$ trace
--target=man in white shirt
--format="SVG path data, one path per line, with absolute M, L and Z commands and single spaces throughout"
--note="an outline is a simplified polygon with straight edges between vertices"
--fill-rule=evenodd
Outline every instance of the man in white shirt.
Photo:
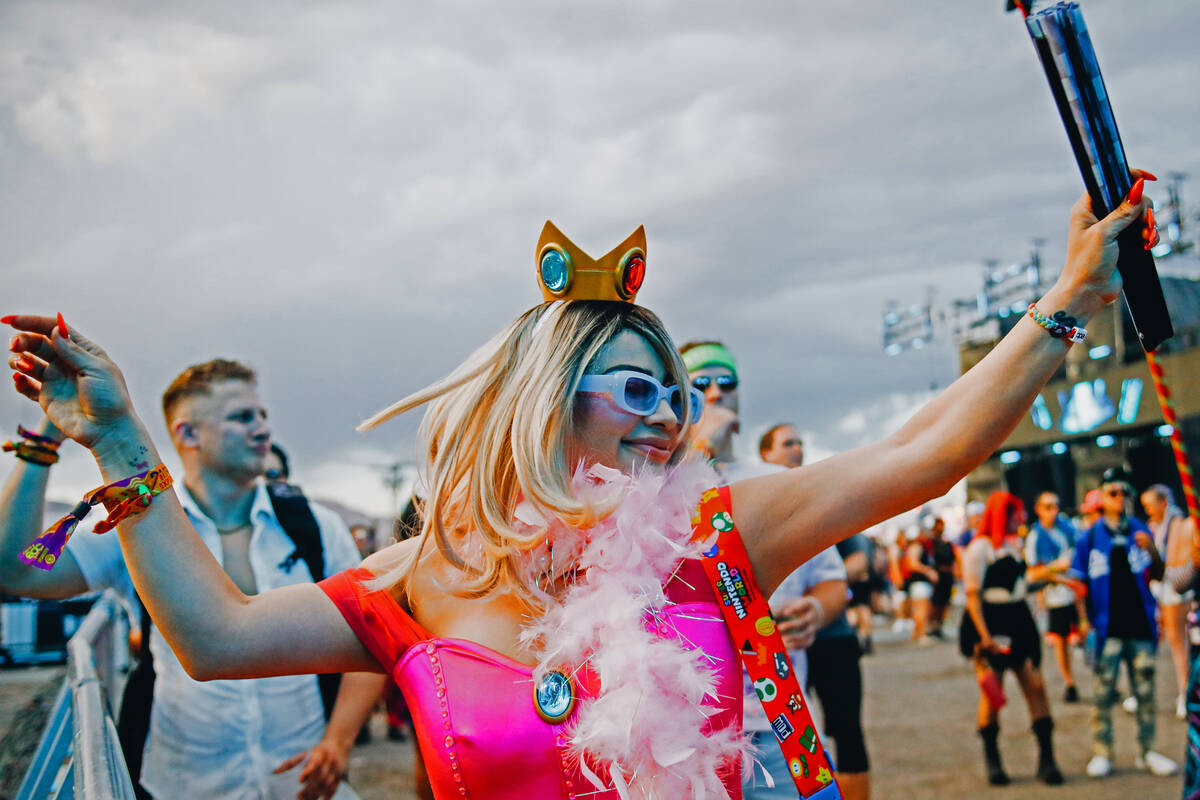
M 327 725 L 316 675 L 196 682 L 188 677 L 165 640 L 151 631 L 149 645 L 154 661 L 154 695 L 140 778 L 141 788 L 153 798 L 218 797 L 224 800 L 312 800 L 356 797 L 342 780 L 355 737 L 380 694 L 386 676 L 366 673 L 346 674 Z M 185 474 L 175 487 L 188 517 L 232 581 L 248 595 L 314 579 L 305 561 L 296 556 L 296 545 L 281 526 L 261 477 L 269 451 L 270 431 L 252 370 L 234 361 L 216 360 L 188 368 L 168 388 L 162 400 L 166 422 Z M 74 535 L 52 571 L 45 572 L 18 564 L 15 555 L 36 535 L 45 489 L 47 468 L 20 462 L 0 501 L 0 581 L 5 591 L 32 597 L 59 598 L 109 587 L 132 594 L 132 585 L 115 535 L 97 536 L 83 529 Z M 358 565 L 360 559 L 352 536 L 336 513 L 310 503 L 319 531 L 326 575 Z
M 693 385 L 705 395 L 705 410 L 693 433 L 693 445 L 705 451 L 725 482 L 729 483 L 784 470 L 786 465 L 737 459 L 733 452 L 732 437 L 738 430 L 738 376 L 735 359 L 722 343 L 715 341 L 698 341 L 685 344 L 680 351 Z M 842 614 L 848 602 L 847 572 L 835 547 L 819 553 L 790 574 L 770 597 L 770 606 L 776 619 L 800 686 L 806 686 L 808 665 L 805 649 L 811 645 L 819 629 Z M 757 751 L 758 767 L 743 774 L 743 789 L 745 800 L 770 800 L 796 797 L 795 786 L 773 731 L 747 673 L 743 671 L 744 697 L 744 727 Z M 771 776 L 770 783 L 762 777 L 762 770 Z

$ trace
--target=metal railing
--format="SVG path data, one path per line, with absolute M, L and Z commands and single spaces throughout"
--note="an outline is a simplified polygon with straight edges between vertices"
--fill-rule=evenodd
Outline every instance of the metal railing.
M 129 800 L 134 800 L 134 790 L 121 750 L 111 709 L 118 702 L 131 662 L 128 646 L 129 619 L 122 604 L 110 590 L 97 601 L 67 645 L 68 663 L 67 674 L 29 769 L 17 795 L 17 800 Z

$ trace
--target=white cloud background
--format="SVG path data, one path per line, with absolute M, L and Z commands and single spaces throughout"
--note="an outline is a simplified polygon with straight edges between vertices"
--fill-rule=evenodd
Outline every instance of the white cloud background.
M 1047 238 L 1046 262 L 1061 262 L 1066 211 L 1081 185 L 1031 45 L 1018 18 L 1002 13 L 1003 0 L 832 3 L 621 2 L 591 5 L 542 3 L 150 3 L 8 2 L 0 6 L 0 294 L 3 310 L 56 311 L 109 349 L 126 370 L 135 400 L 164 449 L 157 394 L 184 365 L 223 354 L 258 366 L 279 441 L 289 448 L 307 488 L 382 512 L 388 497 L 371 465 L 411 457 L 416 416 L 362 437 L 352 432 L 358 419 L 443 373 L 537 298 L 531 255 L 542 221 L 550 217 L 589 252 L 603 252 L 642 222 L 649 232 L 650 269 L 642 301 L 662 315 L 679 341 L 700 336 L 726 339 L 741 360 L 747 430 L 790 418 L 806 431 L 814 453 L 845 448 L 887 432 L 930 387 L 952 378 L 955 360 L 949 344 L 890 360 L 882 356 L 878 321 L 885 299 L 916 302 L 931 285 L 943 301 L 976 291 L 982 259 L 1021 260 L 1034 236 Z M 1200 173 L 1197 147 L 1200 5 L 1188 0 L 1091 0 L 1084 5 L 1132 162 L 1154 169 Z M 73 453 L 53 481 L 51 494 L 69 499 L 98 480 L 81 453 Z M 8 393 L 0 395 L 0 423 L 35 422 L 36 409 Z

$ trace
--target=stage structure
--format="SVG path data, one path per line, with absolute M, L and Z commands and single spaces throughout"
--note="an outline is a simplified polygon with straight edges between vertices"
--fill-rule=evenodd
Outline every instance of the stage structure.
M 1038 491 L 1055 490 L 1067 511 L 1076 507 L 1087 491 L 1098 486 L 1103 471 L 1119 465 L 1133 474 L 1138 492 L 1155 482 L 1171 485 L 1181 506 L 1183 493 L 1170 444 L 1171 427 L 1165 423 L 1146 359 L 1124 301 L 1120 300 L 1089 321 L 1087 342 L 1073 347 L 1065 362 L 1004 445 L 967 478 L 968 499 L 984 500 L 993 490 L 1004 489 L 1021 497 L 1031 507 Z M 1184 175 L 1172 174 L 1167 183 L 1167 198 L 1155 209 L 1164 235 L 1155 252 L 1166 302 L 1175 326 L 1175 335 L 1158 348 L 1157 358 L 1172 379 L 1172 392 L 1178 415 L 1177 422 L 1190 453 L 1200 453 L 1200 252 L 1193 238 L 1200 217 L 1181 200 Z M 1004 268 L 988 261 L 978 296 L 920 310 L 932 321 L 931 333 L 954 336 L 961 374 L 979 362 L 1018 321 L 1030 303 L 1048 289 L 1056 270 L 1043 270 L 1036 242 L 1028 262 Z M 898 355 L 910 349 L 892 347 L 888 355 Z

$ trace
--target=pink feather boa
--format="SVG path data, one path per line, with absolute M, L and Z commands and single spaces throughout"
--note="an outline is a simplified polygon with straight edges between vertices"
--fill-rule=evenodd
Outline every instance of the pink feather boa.
M 693 517 L 700 495 L 720 481 L 707 464 L 687 463 L 660 473 L 648 471 L 632 476 L 599 465 L 577 473 L 573 482 L 578 498 L 599 508 L 608 507 L 619 498 L 615 511 L 589 529 L 579 530 L 551 521 L 526 501 L 516 509 L 519 523 L 547 530 L 547 544 L 530 555 L 530 575 L 544 571 L 550 558 L 577 570 L 576 579 L 559 599 L 549 598 L 548 612 L 525 628 L 522 641 L 542 654 L 534 676 L 538 681 L 547 671 L 567 665 L 577 670 L 586 664 L 599 681 L 598 696 L 580 704 L 569 734 L 572 753 L 598 789 L 615 788 L 622 799 L 673 800 L 684 797 L 729 798 L 717 771 L 744 756 L 745 746 L 736 725 L 706 735 L 702 730 L 715 709 L 702 703 L 704 697 L 716 698 L 714 673 L 701 652 L 684 648 L 677 641 L 658 637 L 647 629 L 647 620 L 670 604 L 662 589 L 680 560 L 700 557 L 703 547 L 691 541 Z M 588 766 L 608 775 L 607 783 Z

